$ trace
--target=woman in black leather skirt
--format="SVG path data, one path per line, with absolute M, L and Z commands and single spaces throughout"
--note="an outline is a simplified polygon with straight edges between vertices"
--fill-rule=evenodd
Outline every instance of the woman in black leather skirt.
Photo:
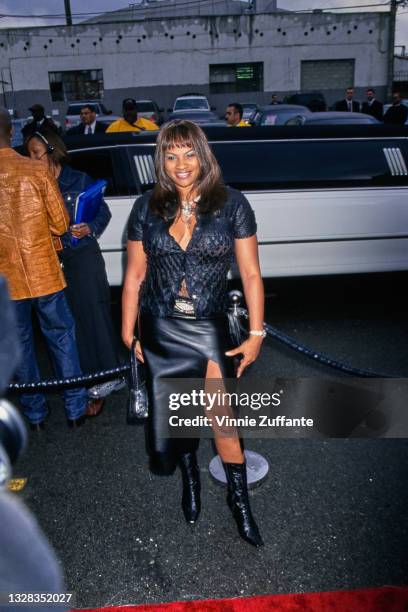
M 126 346 L 131 347 L 137 322 L 139 331 L 136 353 L 139 360 L 145 362 L 149 403 L 149 433 L 151 460 L 154 468 L 169 472 L 179 463 L 183 481 L 182 506 L 186 520 L 191 523 L 197 520 L 200 510 L 200 482 L 196 454 L 198 439 L 172 439 L 160 435 L 162 425 L 168 416 L 169 406 L 160 390 L 160 381 L 164 378 L 179 378 L 222 379 L 240 376 L 245 368 L 257 358 L 264 337 L 263 326 L 264 291 L 259 266 L 255 216 L 246 198 L 239 192 L 223 185 L 220 170 L 202 130 L 191 121 L 175 120 L 165 125 L 158 136 L 155 160 L 157 183 L 154 189 L 146 193 L 135 202 L 128 223 L 128 261 L 123 291 L 122 314 L 122 337 Z M 215 431 L 215 443 L 226 473 L 228 486 L 227 501 L 242 537 L 255 546 L 261 546 L 263 542 L 249 506 L 245 461 L 238 435 L 223 436 Z M 235 256 L 239 268 L 249 313 L 250 335 L 239 347 L 232 348 L 227 315 L 227 273 Z M 243 355 L 235 373 L 234 355 Z

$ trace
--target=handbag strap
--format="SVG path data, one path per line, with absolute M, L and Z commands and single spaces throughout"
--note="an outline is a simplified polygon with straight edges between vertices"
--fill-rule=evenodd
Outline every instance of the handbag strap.
M 131 360 L 131 369 L 132 387 L 135 391 L 139 390 L 140 383 L 138 370 L 138 366 L 137 362 L 135 349 L 136 349 L 137 338 L 134 338 L 132 342 L 130 354 Z

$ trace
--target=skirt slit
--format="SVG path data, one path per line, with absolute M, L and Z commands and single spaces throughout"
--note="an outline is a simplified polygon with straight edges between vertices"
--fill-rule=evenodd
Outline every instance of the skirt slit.
M 149 404 L 148 435 L 148 449 L 150 454 L 152 470 L 156 471 L 154 464 L 163 466 L 157 470 L 170 474 L 174 469 L 180 454 L 197 450 L 199 442 L 198 438 L 168 438 L 168 418 L 169 414 L 168 393 L 163 393 L 163 385 L 159 385 L 163 378 L 167 379 L 200 378 L 204 384 L 209 361 L 215 362 L 219 367 L 223 378 L 235 378 L 234 359 L 226 356 L 225 352 L 234 347 L 230 335 L 227 315 L 205 319 L 197 319 L 177 316 L 155 317 L 141 312 L 139 319 L 139 336 L 146 367 L 146 382 Z

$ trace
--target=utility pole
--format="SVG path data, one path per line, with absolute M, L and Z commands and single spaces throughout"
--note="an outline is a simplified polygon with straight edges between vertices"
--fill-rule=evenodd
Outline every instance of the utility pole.
M 5 86 L 10 84 L 8 82 L 4 80 L 0 80 L 1 85 L 2 85 L 3 103 L 4 108 L 7 108 L 7 102 Z
M 64 0 L 65 9 L 66 21 L 67 26 L 72 26 L 72 15 L 71 11 L 70 0 Z
M 396 17 L 398 5 L 398 0 L 390 0 L 389 30 L 388 43 L 388 58 L 387 81 L 387 98 L 391 98 L 392 94 L 393 83 L 394 77 L 394 53 L 395 41 L 396 21 Z
M 396 24 L 397 10 L 400 5 L 406 5 L 406 0 L 390 0 L 389 32 L 388 49 L 388 59 L 387 82 L 387 97 L 391 98 L 394 78 L 394 58 L 395 40 Z

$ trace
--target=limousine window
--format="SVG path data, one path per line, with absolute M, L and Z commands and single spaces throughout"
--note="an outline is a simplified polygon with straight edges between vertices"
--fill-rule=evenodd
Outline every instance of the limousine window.
M 106 179 L 108 184 L 104 195 L 108 196 L 129 195 L 130 191 L 128 186 L 124 185 L 125 181 L 120 178 L 121 174 L 118 170 L 118 164 L 115 164 L 114 153 L 113 149 L 93 149 L 70 151 L 70 163 L 72 167 L 86 173 L 94 179 Z
M 406 139 L 381 138 L 377 139 L 361 139 L 332 140 L 244 141 L 225 142 L 221 141 L 210 143 L 221 167 L 225 183 L 234 187 L 245 190 L 301 188 L 312 188 L 374 186 L 382 186 L 408 184 L 408 144 Z M 137 178 L 140 192 L 150 189 L 156 180 L 154 172 L 154 147 L 142 145 L 128 148 L 129 161 Z
M 225 182 L 234 187 L 243 189 L 298 188 L 320 188 L 342 186 L 381 186 L 401 184 L 408 184 L 408 146 L 404 139 L 396 140 L 390 139 L 348 140 L 257 142 L 214 142 L 212 147 L 221 167 Z
M 128 147 L 129 161 L 136 175 L 139 188 L 139 192 L 143 192 L 151 188 L 156 183 L 156 175 L 154 165 L 154 157 L 155 147 L 149 146 Z

